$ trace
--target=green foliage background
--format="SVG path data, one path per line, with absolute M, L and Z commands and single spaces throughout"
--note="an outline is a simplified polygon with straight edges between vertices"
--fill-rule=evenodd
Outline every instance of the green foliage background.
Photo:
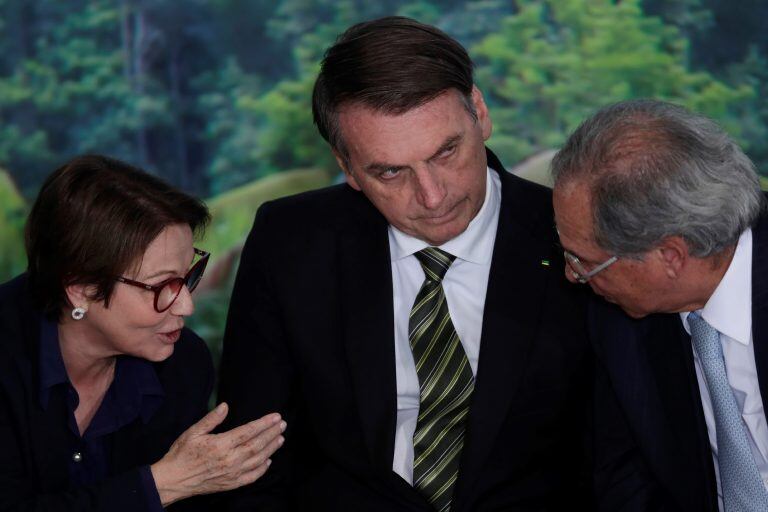
M 330 152 L 311 123 L 310 90 L 325 48 L 351 23 L 391 14 L 408 15 L 438 26 L 465 44 L 476 63 L 476 81 L 491 108 L 495 131 L 489 143 L 508 166 L 558 147 L 581 120 L 605 103 L 636 97 L 654 97 L 678 102 L 714 117 L 740 142 L 764 174 L 768 169 L 768 36 L 761 22 L 768 18 L 768 3 L 758 0 L 518 0 L 514 2 L 495 0 L 172 0 L 0 0 L 0 168 L 0 234 L 0 282 L 23 270 L 23 220 L 43 178 L 67 158 L 83 152 L 107 153 L 150 170 L 184 189 L 208 199 L 215 219 L 202 245 L 213 252 L 212 277 L 198 298 L 198 310 L 192 323 L 217 351 L 239 248 L 249 228 L 256 208 L 263 200 L 329 184 L 338 172 Z
M 23 229 L 26 213 L 25 202 L 16 189 L 8 173 L 0 168 L 0 280 L 4 281 L 5 279 L 22 271 L 25 265 Z

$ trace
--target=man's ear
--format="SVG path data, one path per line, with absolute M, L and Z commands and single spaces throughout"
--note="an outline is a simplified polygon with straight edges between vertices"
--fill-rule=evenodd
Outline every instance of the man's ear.
M 679 276 L 691 257 L 689 251 L 688 246 L 684 239 L 678 236 L 671 236 L 664 239 L 657 248 L 664 270 L 668 277 L 675 279 Z
M 337 163 L 343 172 L 345 176 L 346 181 L 349 186 L 360 192 L 361 188 L 353 174 L 351 173 L 347 159 L 335 148 L 332 151 Z
M 477 87 L 473 85 L 471 96 L 471 100 L 477 116 L 477 121 L 482 129 L 483 140 L 487 141 L 492 132 L 492 124 L 487 106 L 485 103 L 482 93 Z

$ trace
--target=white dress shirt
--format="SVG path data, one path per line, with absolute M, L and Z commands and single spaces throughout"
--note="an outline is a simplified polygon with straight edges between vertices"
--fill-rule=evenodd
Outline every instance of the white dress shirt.
M 756 367 L 752 334 L 752 232 L 748 228 L 740 237 L 731 263 L 720 283 L 700 313 L 703 319 L 719 332 L 728 380 L 748 431 L 748 441 L 757 466 L 764 483 L 768 489 L 768 427 L 766 423 Z M 719 473 L 716 428 L 710 394 L 694 347 L 694 362 L 709 438 L 717 480 L 719 507 L 723 510 L 722 490 Z M 687 321 L 688 311 L 680 314 L 685 329 L 690 335 L 690 329 Z
M 456 257 L 443 279 L 443 286 L 451 318 L 475 376 L 477 370 L 484 305 L 497 226 L 501 199 L 500 179 L 497 173 L 488 169 L 486 177 L 486 193 L 482 207 L 463 233 L 439 247 Z M 412 485 L 414 456 L 413 440 L 419 409 L 419 383 L 408 335 L 409 316 L 417 294 L 425 278 L 422 267 L 414 254 L 430 245 L 425 242 L 406 234 L 389 225 L 389 241 L 392 271 L 395 338 L 397 409 L 393 470 Z

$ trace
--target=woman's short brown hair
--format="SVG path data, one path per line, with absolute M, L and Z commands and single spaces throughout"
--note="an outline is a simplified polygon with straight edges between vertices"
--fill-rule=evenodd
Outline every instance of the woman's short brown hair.
M 95 290 L 91 298 L 108 302 L 113 290 L 116 276 L 120 276 L 140 260 L 146 249 L 165 227 L 174 224 L 186 224 L 198 235 L 211 219 L 206 206 L 199 200 L 175 189 L 163 181 L 121 161 L 98 155 L 85 155 L 74 158 L 52 173 L 44 182 L 27 221 L 25 238 L 28 261 L 28 276 L 31 292 L 38 306 L 49 318 L 58 319 L 64 308 L 72 307 L 66 293 L 66 287 L 75 284 L 93 285 Z

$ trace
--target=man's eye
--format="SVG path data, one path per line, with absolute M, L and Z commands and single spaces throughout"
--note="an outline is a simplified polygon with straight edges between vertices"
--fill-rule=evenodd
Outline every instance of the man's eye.
M 400 169 L 394 168 L 388 168 L 379 173 L 379 177 L 382 179 L 387 180 L 392 179 L 399 175 L 400 171 Z
M 446 158 L 454 154 L 457 146 L 453 145 L 446 148 L 439 154 L 439 158 Z

